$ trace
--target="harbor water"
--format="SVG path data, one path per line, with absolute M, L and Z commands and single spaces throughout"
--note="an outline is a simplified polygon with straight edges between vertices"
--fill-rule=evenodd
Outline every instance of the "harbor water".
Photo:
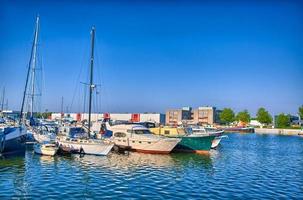
M 128 154 L 121 154 L 111 153 L 107 156 L 82 156 L 78 155 L 49 157 L 36 155 L 29 147 L 24 156 L 17 156 L 0 159 L 0 199 L 82 199 L 200 199 L 204 198 L 217 199 L 243 199 L 248 198 L 259 199 L 263 198 L 270 199 L 286 199 L 290 198 L 303 199 L 303 137 L 250 134 L 228 134 L 228 138 L 224 138 L 217 150 L 212 150 L 209 155 L 175 153 L 167 155 L 155 155 L 132 152 Z

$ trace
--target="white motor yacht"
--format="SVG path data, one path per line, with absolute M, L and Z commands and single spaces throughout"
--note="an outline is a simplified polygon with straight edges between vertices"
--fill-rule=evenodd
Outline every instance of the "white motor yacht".
M 56 154 L 58 150 L 58 148 L 56 144 L 54 143 L 36 143 L 34 146 L 34 152 L 38 154 L 50 156 L 52 156 L 56 155 Z
M 110 125 L 109 122 L 106 122 L 106 127 L 107 131 L 112 131 L 112 136 L 111 138 L 118 147 L 130 149 L 136 151 L 146 153 L 151 153 L 166 154 L 170 153 L 173 149 L 181 140 L 177 138 L 169 138 L 162 136 L 152 134 L 149 129 L 141 125 L 132 124 L 128 124 Z

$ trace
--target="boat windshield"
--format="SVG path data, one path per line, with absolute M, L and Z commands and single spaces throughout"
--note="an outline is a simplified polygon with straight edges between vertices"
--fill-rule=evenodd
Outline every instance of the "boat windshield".
M 70 128 L 69 136 L 72 138 L 78 138 L 85 137 L 86 135 L 85 130 L 83 128 L 79 127 L 74 127 L 76 128 Z
M 148 130 L 135 130 L 133 131 L 137 134 L 150 134 L 152 133 Z

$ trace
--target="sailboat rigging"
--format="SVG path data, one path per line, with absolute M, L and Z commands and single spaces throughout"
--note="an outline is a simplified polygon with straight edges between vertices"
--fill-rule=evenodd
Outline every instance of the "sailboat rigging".
M 62 152 L 63 151 L 67 151 L 71 152 L 88 154 L 97 155 L 106 155 L 110 152 L 114 145 L 111 141 L 102 139 L 93 139 L 91 136 L 91 117 L 92 101 L 92 97 L 93 91 L 96 86 L 93 82 L 94 59 L 94 53 L 95 31 L 95 27 L 93 26 L 91 30 L 91 44 L 90 67 L 90 72 L 89 95 L 89 101 L 88 108 L 89 106 L 88 126 L 88 130 L 87 137 L 82 137 L 78 138 L 72 136 L 72 130 L 78 129 L 79 131 L 79 128 L 75 127 L 65 127 L 64 129 L 69 131 L 68 135 L 66 135 L 62 137 L 57 137 L 57 141 Z

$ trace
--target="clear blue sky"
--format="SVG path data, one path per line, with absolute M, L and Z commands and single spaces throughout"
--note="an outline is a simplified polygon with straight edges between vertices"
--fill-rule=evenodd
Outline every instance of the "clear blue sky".
M 101 95 L 101 103 L 102 111 L 119 112 L 163 112 L 167 109 L 188 106 L 196 107 L 210 104 L 219 108 L 230 107 L 237 111 L 247 109 L 254 114 L 259 106 L 265 106 L 273 115 L 282 112 L 295 114 L 303 101 L 303 5 L 296 1 L 234 1 L 219 1 L 210 3 L 194 1 L 161 2 L 109 1 L 102 2 L 94 1 L 29 1 L 25 3 L 14 1 L 1 1 L 0 12 L 0 87 L 6 86 L 8 100 L 11 109 L 20 109 L 22 95 L 33 34 L 35 16 L 39 13 L 41 20 L 40 49 L 44 71 L 43 107 L 53 111 L 60 111 L 61 96 L 64 96 L 66 106 L 70 106 L 76 89 L 75 85 L 84 80 L 78 77 L 79 73 L 86 74 L 89 62 L 90 28 L 95 24 L 97 33 L 96 52 L 97 82 L 102 84 Z M 82 111 L 80 97 L 75 97 L 71 111 Z

